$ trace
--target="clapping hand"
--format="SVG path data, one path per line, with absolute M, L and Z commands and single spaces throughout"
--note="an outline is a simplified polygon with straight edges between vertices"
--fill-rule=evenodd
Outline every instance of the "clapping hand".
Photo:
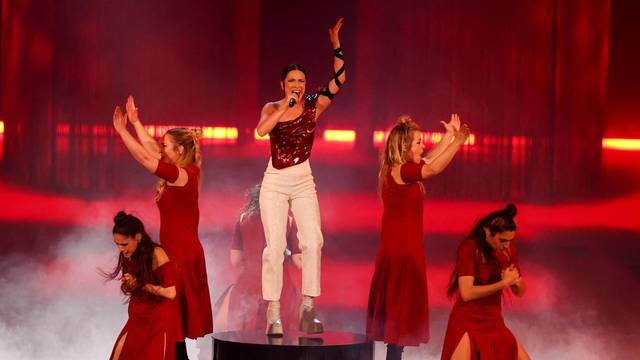
M 460 126 L 459 130 L 454 131 L 454 137 L 455 141 L 457 141 L 461 144 L 462 144 L 469 138 L 470 134 L 470 130 L 468 125 L 466 124 L 462 124 L 462 126 Z
M 127 100 L 126 106 L 126 110 L 129 121 L 133 124 L 139 122 L 138 112 L 138 108 L 135 105 L 134 98 L 130 95 Z
M 116 106 L 113 117 L 113 123 L 115 130 L 119 133 L 126 130 L 127 120 L 127 116 L 123 114 L 119 106 Z
M 441 121 L 441 122 L 445 128 L 447 133 L 451 133 L 452 134 L 460 130 L 461 123 L 458 114 L 452 114 L 451 116 L 451 120 L 447 123 L 443 121 Z

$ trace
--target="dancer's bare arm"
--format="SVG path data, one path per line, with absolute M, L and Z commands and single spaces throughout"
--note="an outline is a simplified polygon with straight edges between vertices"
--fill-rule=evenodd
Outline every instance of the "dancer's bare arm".
M 441 155 L 448 146 L 450 145 L 456 131 L 459 131 L 461 125 L 459 116 L 456 114 L 452 114 L 451 117 L 450 122 L 446 123 L 443 121 L 441 121 L 445 129 L 445 132 L 440 141 L 434 146 L 430 150 L 427 154 L 424 159 L 427 164 L 432 163 L 434 159 Z
M 127 115 L 123 116 L 120 107 L 116 106 L 113 117 L 114 128 L 135 160 L 151 173 L 155 172 L 158 165 L 159 159 L 151 155 L 130 133 L 126 128 L 127 122 Z
M 467 124 L 463 124 L 458 131 L 454 131 L 454 140 L 436 157 L 430 163 L 426 163 L 422 168 L 422 178 L 425 179 L 436 175 L 442 172 L 449 164 L 459 149 L 469 136 L 469 128 Z
M 458 283 L 460 295 L 463 301 L 468 301 L 489 296 L 503 289 L 511 286 L 521 279 L 518 271 L 514 268 L 509 268 L 503 272 L 502 280 L 492 284 L 486 285 L 474 285 L 474 276 L 462 276 L 458 277 Z
M 149 153 L 153 157 L 159 159 L 161 158 L 161 150 L 157 142 L 146 130 L 142 124 L 139 118 L 138 113 L 138 109 L 135 105 L 134 98 L 130 95 L 127 100 L 126 107 L 126 111 L 128 119 L 133 126 L 136 132 L 137 137 L 139 141 L 142 145 Z

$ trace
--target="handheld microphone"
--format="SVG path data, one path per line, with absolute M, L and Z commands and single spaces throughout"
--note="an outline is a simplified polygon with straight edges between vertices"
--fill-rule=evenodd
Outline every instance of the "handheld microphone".
M 288 106 L 291 107 L 295 106 L 297 102 L 295 98 L 291 98 L 288 103 Z

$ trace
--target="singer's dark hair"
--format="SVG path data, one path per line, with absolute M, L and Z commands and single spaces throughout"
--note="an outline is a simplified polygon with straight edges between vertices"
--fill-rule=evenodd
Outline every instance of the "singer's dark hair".
M 466 239 L 472 239 L 476 244 L 478 251 L 481 252 L 487 262 L 496 262 L 497 260 L 494 254 L 493 249 L 486 239 L 485 227 L 493 237 L 497 233 L 508 231 L 515 231 L 517 226 L 514 220 L 518 210 L 514 204 L 509 204 L 503 209 L 495 211 L 484 217 L 478 221 Z M 447 294 L 450 300 L 458 289 L 458 270 L 455 266 L 448 284 Z
M 294 64 L 290 64 L 283 69 L 281 75 L 281 81 L 284 81 L 289 72 L 296 70 L 298 70 L 302 72 L 305 76 L 306 79 L 307 75 L 305 68 L 301 66 L 301 65 L 293 63 Z

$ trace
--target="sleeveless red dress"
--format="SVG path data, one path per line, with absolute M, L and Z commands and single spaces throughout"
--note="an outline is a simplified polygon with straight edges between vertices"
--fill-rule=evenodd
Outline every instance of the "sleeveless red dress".
M 160 243 L 167 252 L 170 259 L 176 262 L 180 276 L 180 304 L 182 320 L 182 329 L 185 337 L 194 339 L 213 332 L 212 310 L 208 285 L 206 267 L 203 249 L 198 236 L 199 214 L 198 200 L 200 168 L 193 164 L 184 168 L 188 175 L 188 182 L 184 187 L 166 185 L 163 195 L 157 203 L 160 213 Z M 169 182 L 175 182 L 180 174 L 177 166 L 160 161 L 155 173 L 159 177 Z
M 478 357 L 484 360 L 517 360 L 518 356 L 517 342 L 510 330 L 506 327 L 501 311 L 502 290 L 489 296 L 465 302 L 458 295 L 450 316 L 443 345 L 442 359 L 446 360 L 450 358 L 465 332 L 469 335 L 472 359 Z M 459 276 L 474 276 L 474 285 L 488 285 L 501 280 L 501 270 L 513 264 L 520 271 L 517 252 L 514 243 L 510 244 L 510 253 L 508 257 L 501 253 L 495 252 L 497 262 L 485 262 L 478 248 L 474 239 L 467 239 L 458 247 L 456 270 Z
M 381 233 L 381 244 L 376 260 L 375 269 L 370 288 L 367 323 L 367 335 L 369 339 L 404 346 L 416 346 L 429 340 L 429 325 L 427 284 L 423 237 L 423 194 L 419 181 L 422 180 L 421 171 L 424 161 L 418 164 L 410 162 L 401 166 L 401 177 L 405 184 L 397 184 L 389 171 L 382 189 L 382 197 L 384 208 Z
M 179 305 L 177 298 L 172 300 L 161 297 L 143 291 L 139 294 L 132 295 L 129 300 L 128 311 L 129 318 L 116 340 L 110 359 L 113 359 L 115 347 L 123 336 L 127 334 L 119 359 L 124 360 L 151 359 L 164 359 L 171 360 L 175 359 L 175 342 L 184 341 L 180 325 Z M 179 294 L 177 269 L 175 262 L 169 261 L 154 270 L 155 284 L 165 287 L 176 286 L 176 290 Z M 124 273 L 135 273 L 136 264 L 131 262 L 124 268 Z

